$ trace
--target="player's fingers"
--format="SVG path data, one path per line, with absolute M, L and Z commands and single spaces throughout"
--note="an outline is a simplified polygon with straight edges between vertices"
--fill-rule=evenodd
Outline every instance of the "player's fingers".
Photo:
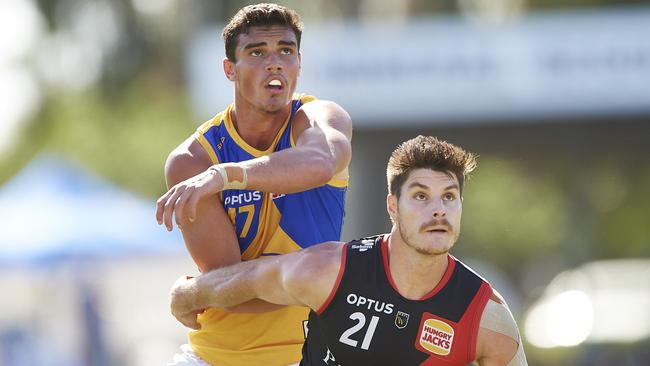
M 198 203 L 201 198 L 197 191 L 194 191 L 187 201 L 187 205 L 188 217 L 189 221 L 192 222 L 195 220 L 196 216 L 197 207 Z
M 157 200 L 156 207 L 156 211 L 155 215 L 157 222 L 159 225 L 163 223 L 163 220 L 164 208 L 169 196 L 173 193 L 175 187 L 171 187 L 173 188 L 169 190 Z
M 180 228 L 181 223 L 185 218 L 185 209 L 188 198 L 192 195 L 193 187 L 187 187 L 181 195 L 177 199 L 175 205 L 175 215 L 176 223 Z
M 175 191 L 167 200 L 164 207 L 163 222 L 169 232 L 173 229 L 173 224 L 172 220 L 176 203 L 178 198 L 182 193 L 185 190 L 178 186 Z

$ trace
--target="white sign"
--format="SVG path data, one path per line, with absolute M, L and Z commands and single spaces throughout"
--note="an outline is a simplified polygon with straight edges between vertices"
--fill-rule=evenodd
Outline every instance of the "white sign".
M 473 24 L 456 17 L 417 18 L 402 24 L 345 22 L 306 24 L 302 42 L 303 68 L 298 91 L 333 100 L 345 107 L 352 116 L 357 127 L 430 124 L 441 122 L 481 122 L 501 119 L 588 116 L 650 112 L 650 7 L 635 7 L 627 9 L 596 12 L 579 11 L 534 14 L 508 25 L 494 26 Z M 222 109 L 232 100 L 232 86 L 223 75 L 221 64 L 224 52 L 219 27 L 200 33 L 188 51 L 189 75 L 194 104 L 201 116 L 208 118 Z

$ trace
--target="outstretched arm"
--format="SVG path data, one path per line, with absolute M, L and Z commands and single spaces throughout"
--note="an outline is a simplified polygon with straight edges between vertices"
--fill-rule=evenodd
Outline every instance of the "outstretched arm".
M 158 200 L 156 214 L 159 225 L 163 223 L 171 230 L 173 214 L 182 219 L 186 217 L 191 221 L 195 219 L 198 202 L 202 199 L 226 189 L 247 189 L 278 193 L 291 193 L 303 191 L 320 186 L 335 178 L 347 178 L 347 167 L 351 158 L 351 142 L 352 129 L 351 120 L 347 112 L 335 103 L 327 101 L 313 101 L 302 106 L 295 116 L 293 130 L 296 146 L 291 149 L 287 149 L 265 156 L 241 162 L 219 164 L 177 184 Z
M 318 309 L 324 302 L 334 285 L 340 268 L 342 243 L 331 242 L 322 244 L 294 253 L 244 262 L 231 266 L 218 269 L 201 275 L 195 278 L 181 277 L 173 286 L 171 292 L 171 312 L 182 324 L 198 330 L 199 326 L 195 315 L 207 307 L 231 307 L 257 299 L 280 305 L 300 305 Z

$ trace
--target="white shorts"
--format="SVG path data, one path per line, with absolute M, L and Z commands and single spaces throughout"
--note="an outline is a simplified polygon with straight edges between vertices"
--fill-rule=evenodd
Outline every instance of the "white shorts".
M 167 366 L 213 366 L 208 363 L 195 354 L 189 344 L 184 344 L 180 346 L 181 353 L 174 354 L 172 363 L 168 363 Z

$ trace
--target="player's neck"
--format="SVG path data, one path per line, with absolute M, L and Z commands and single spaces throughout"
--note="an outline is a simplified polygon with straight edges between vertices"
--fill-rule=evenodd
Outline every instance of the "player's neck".
M 405 243 L 398 230 L 394 227 L 391 233 L 388 249 L 389 257 L 389 264 L 391 275 L 397 290 L 400 294 L 408 299 L 416 300 L 420 299 L 433 290 L 438 284 L 444 275 L 448 265 L 448 253 L 437 255 L 425 255 L 419 253 Z
M 231 114 L 231 118 L 239 136 L 247 143 L 251 146 L 259 150 L 265 150 L 269 148 L 273 142 L 277 134 L 287 119 L 291 110 L 291 105 L 289 104 L 281 111 L 274 113 L 270 113 L 259 110 L 236 98 L 233 109 Z

